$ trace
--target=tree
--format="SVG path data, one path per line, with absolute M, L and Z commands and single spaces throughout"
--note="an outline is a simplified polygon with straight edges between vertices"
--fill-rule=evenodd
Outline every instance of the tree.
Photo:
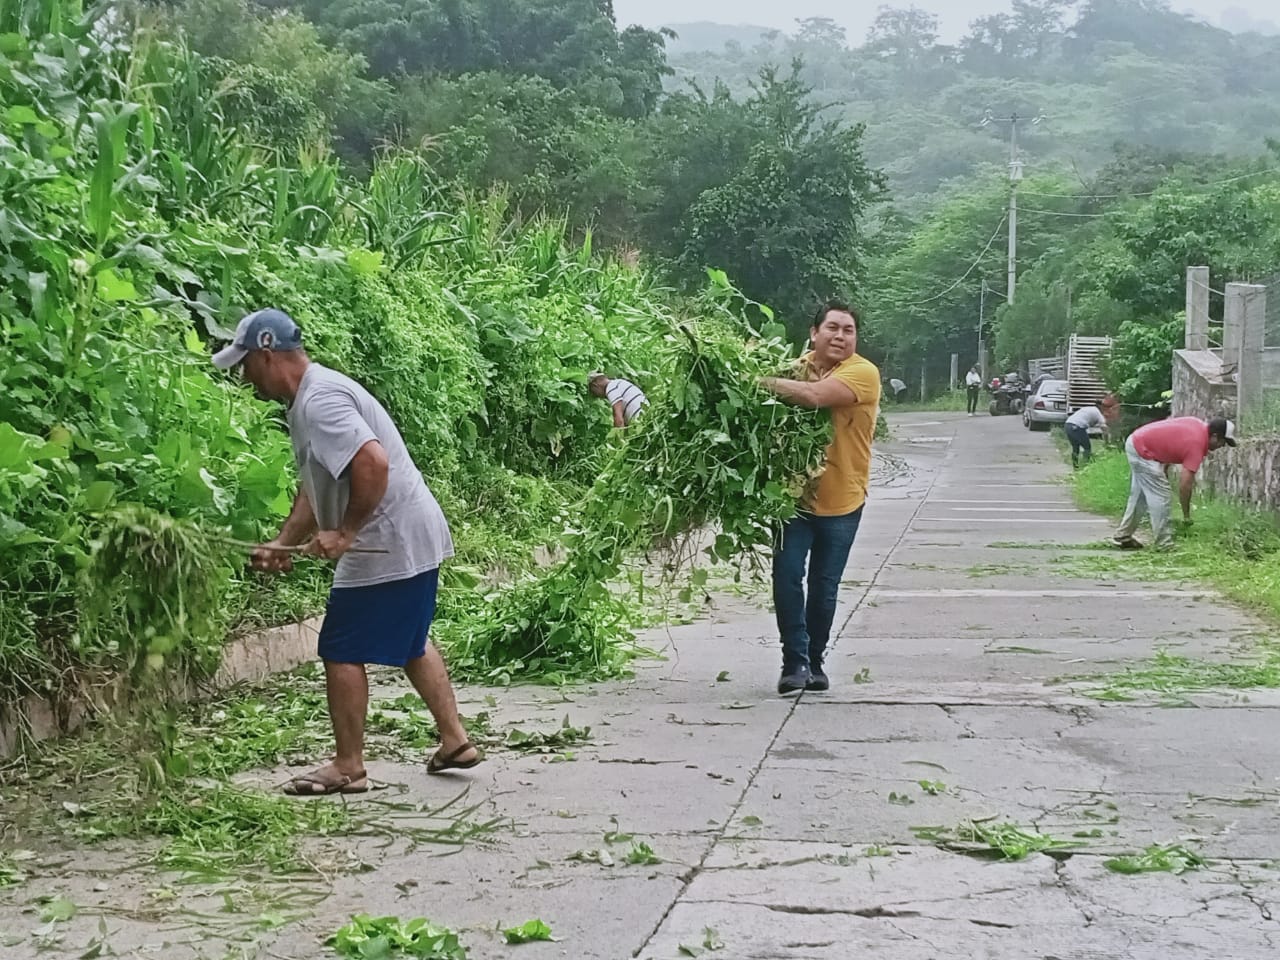
M 458 76 L 467 73 L 492 71 L 542 77 L 558 87 L 578 89 L 590 103 L 618 116 L 643 117 L 655 108 L 663 77 L 669 72 L 665 58 L 666 34 L 633 26 L 619 33 L 610 0 L 296 0 L 270 0 L 274 5 L 298 7 L 331 41 L 366 57 L 372 76 L 433 75 Z
M 866 166 L 861 149 L 863 128 L 822 119 L 799 75 L 799 62 L 785 78 L 772 69 L 764 69 L 750 99 L 738 105 L 719 90 L 714 98 L 698 97 L 684 101 L 679 122 L 693 121 L 712 133 L 691 143 L 664 137 L 656 142 L 650 168 L 688 171 L 671 193 L 696 194 L 676 222 L 649 221 L 672 254 L 677 277 L 692 284 L 709 268 L 722 268 L 749 297 L 776 306 L 798 338 L 817 300 L 852 295 L 859 286 L 867 246 L 862 223 L 871 206 L 884 198 L 883 178 Z M 680 213 L 670 208 L 670 195 L 664 197 L 665 214 Z
M 250 131 L 257 141 L 292 150 L 300 142 L 326 141 L 332 133 L 343 158 L 359 163 L 369 157 L 374 142 L 386 135 L 393 91 L 385 82 L 367 80 L 364 57 L 325 45 L 316 27 L 296 13 L 285 11 L 274 13 L 249 0 L 205 0 L 167 4 L 159 17 L 163 29 L 182 34 L 190 48 L 205 56 L 203 66 L 211 88 L 220 88 L 225 119 Z
M 436 176 L 467 188 L 509 186 L 518 210 L 527 215 L 541 210 L 564 217 L 580 227 L 591 223 L 608 243 L 624 240 L 633 215 L 638 190 L 638 150 L 631 126 L 593 106 L 583 104 L 574 92 L 557 88 L 542 77 L 513 78 L 499 73 L 481 73 L 454 79 L 440 77 L 408 81 L 403 85 L 400 106 L 408 142 L 420 144 Z
M 893 60 L 904 66 L 920 64 L 930 57 L 939 37 L 939 21 L 937 15 L 913 6 L 905 9 L 881 7 L 867 35 L 866 50 L 874 55 Z

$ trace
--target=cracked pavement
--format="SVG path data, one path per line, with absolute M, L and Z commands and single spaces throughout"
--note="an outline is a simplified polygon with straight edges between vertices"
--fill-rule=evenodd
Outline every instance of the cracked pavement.
M 845 576 L 829 692 L 785 700 L 772 694 L 780 658 L 765 587 L 716 588 L 703 618 L 643 634 L 666 658 L 639 661 L 634 680 L 577 689 L 460 690 L 463 713 L 489 710 L 495 729 L 590 725 L 594 736 L 569 759 L 498 752 L 472 775 L 428 779 L 421 768 L 371 762 L 369 772 L 389 789 L 351 803 L 441 804 L 464 791 L 478 818 L 502 819 L 490 841 L 440 850 L 350 837 L 317 845 L 317 863 L 336 848 L 358 856 L 359 869 L 333 867 L 281 930 L 177 920 L 217 913 L 218 889 L 182 887 L 159 909 L 107 910 L 112 946 L 121 957 L 290 957 L 324 955 L 319 941 L 356 912 L 426 917 L 458 930 L 473 960 L 503 957 L 667 960 L 711 941 L 706 957 L 841 960 L 869 951 L 887 959 L 1272 958 L 1280 941 L 1280 843 L 1274 826 L 1280 800 L 1280 692 L 1197 693 L 1179 710 L 1151 700 L 1099 702 L 1062 678 L 1112 671 L 1167 646 L 1189 657 L 1227 658 L 1268 628 L 1199 585 L 1070 578 L 1059 567 L 1110 533 L 1105 520 L 1072 511 L 1062 459 L 1049 439 L 1008 418 L 916 414 L 893 417 L 895 441 L 880 446 L 873 493 Z M 0 936 L 38 926 L 30 906 L 36 896 L 64 894 L 83 908 L 41 955 L 79 956 L 96 932 L 101 908 L 152 903 L 154 890 L 175 885 L 133 866 L 140 852 L 117 848 L 72 855 L 0 897 Z M 912 828 L 1004 819 L 1080 845 L 1012 863 L 936 848 Z M 1210 860 L 1209 868 L 1183 874 L 1117 875 L 1104 865 L 1109 857 L 1172 841 L 1185 843 Z M 498 930 L 536 916 L 550 923 L 558 942 L 507 947 Z M 618 829 L 650 844 L 664 863 L 632 867 L 604 835 Z M 30 938 L 4 948 L 6 959 L 38 955 Z M 566 859 L 604 848 L 614 865 Z M 259 771 L 247 783 L 276 784 L 284 771 Z

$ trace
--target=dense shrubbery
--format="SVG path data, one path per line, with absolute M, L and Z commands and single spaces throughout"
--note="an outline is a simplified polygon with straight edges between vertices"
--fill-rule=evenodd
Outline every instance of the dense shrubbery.
M 488 607 L 461 585 L 478 571 L 528 572 L 536 546 L 557 541 L 610 500 L 582 498 L 602 469 L 650 450 L 644 443 L 700 444 L 704 430 L 739 416 L 742 439 L 755 437 L 780 415 L 750 381 L 763 349 L 776 363 L 783 355 L 780 341 L 747 349 L 740 311 L 748 308 L 723 276 L 695 309 L 719 317 L 721 365 L 741 351 L 742 369 L 716 368 L 738 401 L 695 416 L 691 395 L 665 392 L 686 383 L 690 368 L 675 313 L 640 269 L 592 254 L 590 235 L 571 242 L 562 221 L 513 219 L 501 192 L 480 199 L 438 190 L 421 159 L 391 149 L 380 155 L 366 182 L 354 181 L 320 152 L 251 146 L 251 130 L 233 124 L 206 62 L 180 45 L 68 0 L 18 0 L 0 17 L 0 260 L 6 281 L 0 290 L 0 536 L 0 701 L 24 688 L 51 689 L 68 681 L 73 666 L 116 666 L 121 649 L 139 647 L 129 614 L 95 604 L 93 630 L 84 630 L 81 587 L 103 516 L 138 505 L 247 539 L 269 535 L 289 508 L 295 481 L 279 413 L 209 366 L 210 341 L 249 309 L 268 303 L 286 308 L 301 322 L 312 356 L 357 376 L 387 405 L 452 521 L 460 552 L 444 612 L 488 620 Z M 676 490 L 655 477 L 635 479 L 618 523 L 641 527 L 646 498 L 685 497 L 667 533 L 715 520 L 746 549 L 793 506 L 783 487 L 736 488 L 706 460 L 674 451 L 686 483 Z M 284 617 L 315 608 L 325 586 L 323 567 L 272 583 L 219 564 L 205 594 L 212 621 L 171 651 L 188 667 L 208 664 L 227 630 L 251 617 Z M 666 435 L 637 431 L 636 453 L 611 430 L 607 409 L 586 392 L 586 373 L 596 367 L 634 377 L 651 390 L 655 410 L 675 409 Z M 617 639 L 616 632 L 561 637 L 554 662 L 563 677 L 596 669 L 580 652 Z M 775 451 L 779 471 L 810 461 L 816 434 L 807 427 Z M 509 646 L 469 643 L 464 664 L 489 671 L 511 657 Z M 618 568 L 616 556 L 590 574 L 597 594 Z M 738 513 L 719 507 L 727 490 Z

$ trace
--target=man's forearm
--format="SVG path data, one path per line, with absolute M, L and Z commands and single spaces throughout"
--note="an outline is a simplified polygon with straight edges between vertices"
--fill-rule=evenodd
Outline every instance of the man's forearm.
M 313 510 L 309 500 L 304 491 L 300 489 L 295 498 L 293 506 L 276 539 L 279 543 L 289 546 L 300 544 L 316 532 L 317 526 Z
M 780 378 L 768 377 L 761 380 L 762 386 L 786 400 L 802 406 L 813 407 L 818 406 L 813 394 L 813 384 L 809 382 Z
M 1190 474 L 1184 473 L 1180 479 L 1179 488 L 1179 492 L 1180 502 L 1184 518 L 1189 519 L 1190 517 L 1192 495 L 1194 487 L 1194 474 Z

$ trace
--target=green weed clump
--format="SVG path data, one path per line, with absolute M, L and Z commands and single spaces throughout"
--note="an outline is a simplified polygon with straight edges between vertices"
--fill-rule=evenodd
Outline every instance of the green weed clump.
M 1004 821 L 966 821 L 953 828 L 938 826 L 912 828 L 918 838 L 930 841 L 942 848 L 975 856 L 990 856 L 1009 861 L 1022 860 L 1034 853 L 1047 853 L 1079 847 L 1078 843 L 1060 839 Z
M 467 952 L 454 931 L 420 917 L 405 922 L 390 916 L 376 918 L 362 913 L 330 936 L 325 942 L 340 956 L 360 960 L 379 958 L 409 957 L 418 960 L 466 960 Z
M 1189 870 L 1200 869 L 1207 865 L 1207 860 L 1181 843 L 1173 843 L 1168 845 L 1154 844 L 1139 853 L 1127 854 L 1105 860 L 1103 865 L 1112 872 L 1130 875 L 1157 872 L 1181 874 Z

